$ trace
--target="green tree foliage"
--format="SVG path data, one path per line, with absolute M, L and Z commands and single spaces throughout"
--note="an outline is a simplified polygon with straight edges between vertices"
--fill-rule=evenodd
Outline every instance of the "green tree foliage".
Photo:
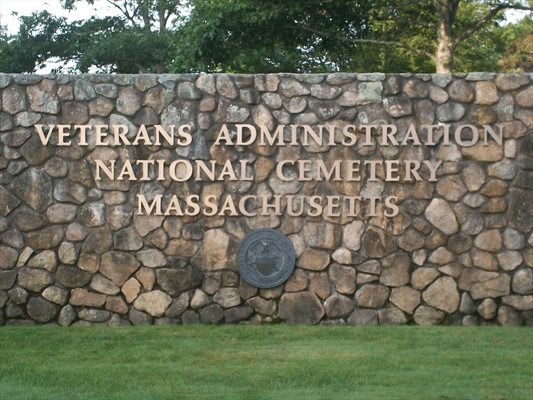
M 505 52 L 498 62 L 499 67 L 502 71 L 509 72 L 533 72 L 533 15 L 528 15 L 516 24 L 510 24 L 501 29 L 501 37 L 505 44 Z
M 509 65 L 498 61 L 505 53 L 520 50 L 513 41 L 528 36 L 527 26 L 515 30 L 502 26 L 504 11 L 511 8 L 531 10 L 532 0 L 375 0 L 154 0 L 105 0 L 119 11 L 119 17 L 93 16 L 85 20 L 69 23 L 44 11 L 22 18 L 19 32 L 11 38 L 0 32 L 0 69 L 5 72 L 29 72 L 39 69 L 50 59 L 75 62 L 75 69 L 84 72 L 95 69 L 104 72 L 132 73 L 143 72 L 223 72 L 246 73 L 279 72 L 452 72 L 480 70 L 496 71 Z M 96 0 L 62 0 L 65 9 L 72 8 L 81 2 L 92 3 Z
M 47 61 L 74 61 L 76 67 L 62 65 L 57 70 L 69 72 L 73 69 L 86 73 L 91 68 L 106 72 L 134 73 L 143 72 L 164 72 L 166 63 L 172 56 L 176 42 L 174 38 L 176 32 L 166 29 L 178 15 L 179 0 L 132 0 L 112 1 L 107 1 L 121 11 L 118 17 L 93 16 L 85 20 L 67 23 L 65 18 L 55 17 L 46 11 L 35 12 L 29 16 L 20 17 L 21 24 L 18 33 L 12 37 L 0 36 L 0 67 L 3 72 L 31 72 L 42 68 Z M 64 7 L 68 9 L 75 7 L 77 2 L 84 1 L 94 4 L 94 0 L 63 0 Z
M 180 30 L 178 51 L 172 63 L 172 70 L 178 72 L 194 70 L 240 72 L 308 72 L 331 71 L 351 69 L 354 63 L 361 65 L 368 60 L 362 48 L 356 48 L 350 43 L 337 40 L 337 36 L 350 38 L 367 36 L 371 31 L 366 23 L 368 14 L 372 6 L 370 1 L 297 1 L 275 0 L 268 1 L 256 0 L 193 0 L 190 18 Z M 328 36 L 318 35 L 309 28 L 317 29 L 328 32 Z

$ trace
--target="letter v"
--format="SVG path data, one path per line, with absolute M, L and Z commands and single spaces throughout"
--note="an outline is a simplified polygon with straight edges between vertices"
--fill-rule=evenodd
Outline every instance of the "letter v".
M 47 145 L 51 136 L 52 131 L 55 127 L 55 125 L 48 125 L 49 130 L 47 135 L 45 137 L 45 135 L 42 128 L 45 125 L 37 124 L 35 126 L 42 144 Z

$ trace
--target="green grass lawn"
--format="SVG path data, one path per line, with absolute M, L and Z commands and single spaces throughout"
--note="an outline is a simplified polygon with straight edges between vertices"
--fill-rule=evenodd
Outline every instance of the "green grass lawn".
M 128 399 L 447 399 L 533 399 L 533 330 L 529 328 L 480 327 L 422 327 L 418 326 L 386 327 L 260 326 L 178 326 L 110 327 L 73 328 L 45 327 L 0 327 L 0 399 Z

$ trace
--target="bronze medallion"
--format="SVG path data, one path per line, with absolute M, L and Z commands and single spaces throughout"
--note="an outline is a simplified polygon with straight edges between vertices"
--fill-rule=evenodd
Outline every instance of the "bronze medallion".
M 291 241 L 284 235 L 277 230 L 264 228 L 252 231 L 246 235 L 239 245 L 237 252 L 237 266 L 241 275 L 247 282 L 256 287 L 263 288 L 271 288 L 279 285 L 288 279 L 293 270 L 295 261 L 295 252 Z

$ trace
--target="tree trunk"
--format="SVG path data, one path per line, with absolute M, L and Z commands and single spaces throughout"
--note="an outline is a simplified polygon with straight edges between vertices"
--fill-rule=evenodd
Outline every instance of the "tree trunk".
M 436 66 L 437 73 L 442 74 L 448 74 L 452 73 L 453 57 L 453 44 L 452 29 L 453 5 L 451 0 L 436 0 L 437 10 L 437 43 Z

